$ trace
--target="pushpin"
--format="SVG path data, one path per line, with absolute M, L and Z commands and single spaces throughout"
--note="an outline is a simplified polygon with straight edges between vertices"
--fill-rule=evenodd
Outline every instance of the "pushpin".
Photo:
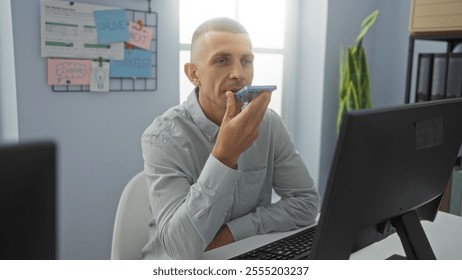
M 131 44 L 127 42 L 126 41 L 127 48 L 130 53 L 131 51 L 132 50 L 134 46 Z
M 142 30 L 143 22 L 141 19 L 137 21 L 139 30 Z

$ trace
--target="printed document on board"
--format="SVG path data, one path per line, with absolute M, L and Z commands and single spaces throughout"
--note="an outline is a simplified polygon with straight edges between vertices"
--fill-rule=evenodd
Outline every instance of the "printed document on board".
M 83 58 L 92 59 L 96 59 L 100 57 L 107 59 L 119 60 L 123 59 L 124 51 L 124 43 L 98 43 L 97 34 L 93 12 L 99 10 L 119 9 L 114 7 L 99 6 L 74 2 L 50 0 L 41 0 L 41 57 L 48 57 Z

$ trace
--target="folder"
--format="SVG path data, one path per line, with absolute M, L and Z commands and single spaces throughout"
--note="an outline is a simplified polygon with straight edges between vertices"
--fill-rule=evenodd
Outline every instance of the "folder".
M 446 54 L 442 54 L 434 54 L 433 60 L 433 64 L 431 94 L 431 100 L 437 100 L 445 98 L 445 90 L 446 68 Z
M 451 190 L 449 209 L 449 213 L 457 215 L 462 216 L 461 208 L 462 206 L 461 202 L 462 200 L 462 167 L 459 166 L 455 168 L 452 175 Z
M 419 53 L 418 64 L 417 80 L 416 95 L 416 101 L 426 101 L 430 100 L 430 90 L 433 60 L 433 54 L 429 53 Z
M 448 69 L 447 94 L 447 98 L 460 97 L 462 96 L 462 53 L 452 53 L 450 56 Z

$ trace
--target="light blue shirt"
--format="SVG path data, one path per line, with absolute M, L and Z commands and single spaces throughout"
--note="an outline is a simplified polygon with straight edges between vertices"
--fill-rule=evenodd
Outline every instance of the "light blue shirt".
M 260 126 L 258 137 L 250 148 L 238 158 L 238 170 L 227 167 L 210 154 L 215 143 L 219 127 L 205 116 L 198 102 L 197 94 L 193 91 L 184 103 L 170 109 L 151 124 L 142 135 L 142 150 L 148 182 L 149 197 L 153 219 L 150 224 L 150 238 L 143 250 L 143 258 L 148 259 L 198 259 L 223 225 L 227 224 L 236 241 L 248 237 L 273 231 L 286 231 L 313 223 L 318 213 L 320 201 L 318 192 L 306 167 L 296 150 L 292 141 L 280 117 L 273 111 L 268 109 Z M 278 202 L 271 203 L 272 189 L 282 198 Z

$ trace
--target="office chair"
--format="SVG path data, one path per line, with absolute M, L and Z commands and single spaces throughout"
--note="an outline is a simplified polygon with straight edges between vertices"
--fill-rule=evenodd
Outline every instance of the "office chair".
M 141 258 L 141 250 L 148 240 L 148 224 L 151 218 L 150 208 L 146 178 L 144 170 L 134 176 L 126 185 L 121 195 L 116 213 L 113 234 L 111 255 L 111 259 L 115 260 L 128 259 L 136 260 Z

